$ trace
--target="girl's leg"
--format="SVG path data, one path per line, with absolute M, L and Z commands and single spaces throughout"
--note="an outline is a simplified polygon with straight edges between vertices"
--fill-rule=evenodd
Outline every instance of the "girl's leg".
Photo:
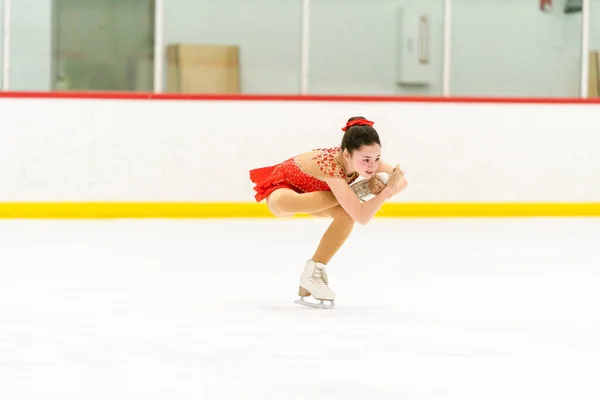
M 318 213 L 312 214 L 319 217 L 330 217 L 334 219 L 322 237 L 320 242 L 312 258 L 316 262 L 327 265 L 348 238 L 354 227 L 354 221 L 340 205 Z
M 304 297 L 312 295 L 316 299 L 323 301 L 327 299 L 333 303 L 329 306 L 324 306 L 327 308 L 332 307 L 335 298 L 335 294 L 328 286 L 329 282 L 326 269 L 327 264 L 340 248 L 350 235 L 354 225 L 354 221 L 339 205 L 323 211 L 312 214 L 319 217 L 329 217 L 334 219 L 322 237 L 320 242 L 312 258 L 307 261 L 300 278 L 300 285 L 298 295 L 301 297 L 300 304 L 312 305 L 303 301 Z
M 282 188 L 271 193 L 267 199 L 267 204 L 269 208 L 274 215 L 279 217 L 288 216 L 292 216 L 299 213 L 314 214 L 332 208 L 339 204 L 333 193 L 326 191 L 313 192 L 300 194 L 290 189 Z

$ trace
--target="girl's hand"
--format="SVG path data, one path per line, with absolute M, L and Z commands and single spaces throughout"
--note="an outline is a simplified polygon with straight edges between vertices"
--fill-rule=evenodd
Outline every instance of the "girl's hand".
M 369 190 L 372 194 L 376 195 L 380 193 L 386 188 L 386 184 L 375 174 L 370 178 L 369 183 Z
M 389 187 L 395 192 L 399 187 L 404 179 L 404 172 L 401 170 L 399 165 L 395 165 L 397 166 L 395 167 L 390 175 L 387 185 L 387 187 Z

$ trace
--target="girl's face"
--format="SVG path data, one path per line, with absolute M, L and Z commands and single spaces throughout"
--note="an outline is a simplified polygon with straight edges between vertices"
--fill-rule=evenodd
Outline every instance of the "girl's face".
M 375 174 L 379 167 L 381 148 L 379 144 L 375 144 L 367 146 L 365 145 L 354 151 L 351 156 L 345 149 L 344 153 L 344 157 L 351 170 L 350 172 L 356 171 L 362 178 L 370 178 Z

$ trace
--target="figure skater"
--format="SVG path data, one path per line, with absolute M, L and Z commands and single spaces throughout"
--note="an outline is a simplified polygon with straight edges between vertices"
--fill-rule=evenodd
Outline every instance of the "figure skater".
M 356 221 L 363 226 L 372 219 L 386 200 L 403 190 L 408 185 L 403 172 L 397 164 L 395 168 L 380 159 L 381 145 L 378 133 L 373 127 L 373 122 L 361 117 L 351 117 L 342 129 L 344 133 L 340 147 L 315 149 L 295 156 L 277 165 L 250 170 L 250 178 L 255 185 L 255 198 L 258 203 L 265 199 L 270 212 L 277 217 L 289 217 L 299 213 L 332 218 L 332 222 L 322 237 L 314 255 L 306 263 L 300 278 L 299 293 L 300 299 L 295 303 L 322 308 L 333 308 L 335 295 L 329 287 L 326 266 L 348 238 Z M 307 302 L 303 299 L 310 295 L 321 302 L 318 304 Z

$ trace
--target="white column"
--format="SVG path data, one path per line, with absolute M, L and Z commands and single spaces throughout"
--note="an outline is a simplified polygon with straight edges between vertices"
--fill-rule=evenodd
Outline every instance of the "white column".
M 445 98 L 451 95 L 451 44 L 452 22 L 452 0 L 444 0 L 443 37 L 443 48 L 442 71 L 442 94 Z
M 154 85 L 153 83 L 154 93 L 162 93 L 164 90 L 164 79 L 165 51 L 164 28 L 164 0 L 155 0 L 155 21 L 154 44 Z
M 308 94 L 309 88 L 309 79 L 310 57 L 310 12 L 311 0 L 302 0 L 302 11 L 301 50 L 300 86 L 300 91 L 302 95 Z
M 582 12 L 581 49 L 581 73 L 580 94 L 581 98 L 588 98 L 589 70 L 589 50 L 590 13 L 590 0 L 582 0 Z
M 2 91 L 8 91 L 10 87 L 10 75 L 11 61 L 10 57 L 11 53 L 11 18 L 12 20 L 11 11 L 11 0 L 4 0 L 3 15 L 4 15 L 2 37 L 3 48 L 2 65 Z

